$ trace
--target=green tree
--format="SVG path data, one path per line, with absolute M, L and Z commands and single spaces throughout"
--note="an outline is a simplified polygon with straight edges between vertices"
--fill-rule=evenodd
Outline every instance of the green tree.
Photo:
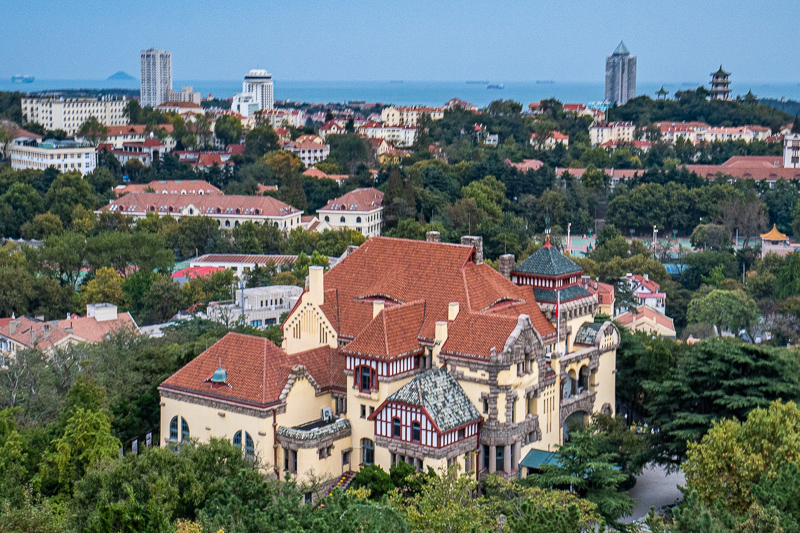
M 230 144 L 237 144 L 241 142 L 243 128 L 240 120 L 234 116 L 223 115 L 218 118 L 215 123 L 214 132 L 217 138 L 226 146 Z
M 93 145 L 96 146 L 107 137 L 108 132 L 108 128 L 95 117 L 91 116 L 82 124 L 78 131 L 78 136 L 83 137 Z
M 32 220 L 22 225 L 21 230 L 22 236 L 27 239 L 34 239 L 43 240 L 52 235 L 60 235 L 64 230 L 63 224 L 58 216 L 48 212 L 36 215 Z
M 88 181 L 84 180 L 79 172 L 67 172 L 58 176 L 49 189 L 45 197 L 45 202 L 47 210 L 58 216 L 64 224 L 70 225 L 72 218 L 72 212 L 76 205 L 81 205 L 90 211 L 95 208 L 97 201 L 91 186 Z
M 168 320 L 180 309 L 183 304 L 183 300 L 179 284 L 172 280 L 168 275 L 157 274 L 149 286 L 142 296 L 142 301 L 145 311 L 145 316 L 144 321 L 150 324 L 164 322 Z
M 470 198 L 475 200 L 479 208 L 486 212 L 494 221 L 499 221 L 501 217 L 503 208 L 505 201 L 505 193 L 506 189 L 505 185 L 494 177 L 490 175 L 480 180 L 473 182 L 462 188 L 461 194 L 464 199 Z
M 798 363 L 794 355 L 783 349 L 745 344 L 734 338 L 714 338 L 692 345 L 674 345 L 673 352 L 676 358 L 676 364 L 662 381 L 646 381 L 642 384 L 645 391 L 644 405 L 650 414 L 650 422 L 660 430 L 651 437 L 658 462 L 668 465 L 679 465 L 685 456 L 688 442 L 698 442 L 709 429 L 713 421 L 735 417 L 742 421 L 753 408 L 765 408 L 776 399 L 795 400 L 800 396 Z
M 267 153 L 279 149 L 279 137 L 271 127 L 263 125 L 259 125 L 248 132 L 245 138 L 245 154 L 251 161 L 255 161 Z
M 756 502 L 753 486 L 759 484 L 762 479 L 774 479 L 785 464 L 792 462 L 797 463 L 797 451 L 800 447 L 800 411 L 794 403 L 773 402 L 768 408 L 758 408 L 751 411 L 744 422 L 733 419 L 726 419 L 714 423 L 701 441 L 689 444 L 686 461 L 683 466 L 688 488 L 697 492 L 702 502 L 709 507 L 720 506 L 733 515 L 742 515 Z
M 0 233 L 7 237 L 19 237 L 21 228 L 24 224 L 33 220 L 35 216 L 41 214 L 44 210 L 44 202 L 38 193 L 32 186 L 25 183 L 14 183 L 0 198 Z
M 101 267 L 95 274 L 94 278 L 81 288 L 80 296 L 82 305 L 93 303 L 110 303 L 116 305 L 122 305 L 124 297 L 122 287 L 122 278 L 114 269 L 106 267 Z
M 370 499 L 375 500 L 381 500 L 383 496 L 390 493 L 395 487 L 389 474 L 384 471 L 379 465 L 369 465 L 360 469 L 354 478 L 351 484 L 352 488 L 364 488 L 370 491 Z
M 737 335 L 743 330 L 751 339 L 750 330 L 757 320 L 760 312 L 754 301 L 741 290 L 732 291 L 716 289 L 705 295 L 697 296 L 690 302 L 687 313 L 687 318 L 689 322 L 714 324 L 721 336 L 723 331 L 730 331 Z
M 572 432 L 569 441 L 558 448 L 554 464 L 541 465 L 541 473 L 528 476 L 526 482 L 542 488 L 563 487 L 596 505 L 599 513 L 607 525 L 613 525 L 621 517 L 631 512 L 634 507 L 634 502 L 627 493 L 621 491 L 621 486 L 626 480 L 627 475 L 616 468 L 619 461 L 619 454 L 610 451 L 601 438 L 594 434 L 594 427 L 585 430 Z

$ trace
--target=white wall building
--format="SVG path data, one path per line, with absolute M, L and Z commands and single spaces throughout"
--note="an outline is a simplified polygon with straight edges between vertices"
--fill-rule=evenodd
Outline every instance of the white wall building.
M 303 288 L 289 285 L 270 286 L 240 289 L 235 291 L 235 302 L 213 302 L 208 305 L 206 313 L 210 320 L 230 325 L 241 323 L 260 329 L 278 324 L 282 314 L 291 310 L 303 292 Z
M 242 93 L 234 94 L 231 110 L 244 116 L 249 116 L 257 111 L 273 109 L 274 105 L 273 83 L 271 74 L 262 69 L 254 69 L 249 71 L 244 80 Z
M 10 148 L 11 167 L 15 169 L 45 169 L 51 167 L 55 168 L 62 172 L 77 171 L 84 175 L 93 171 L 96 166 L 96 148 L 89 143 L 66 140 L 62 141 L 50 139 L 42 141 L 25 137 L 21 137 L 14 140 Z
M 432 120 L 439 120 L 443 118 L 445 109 L 444 107 L 411 106 L 407 107 L 400 107 L 391 106 L 384 108 L 381 112 L 381 122 L 386 126 L 397 126 L 401 125 L 410 126 L 416 126 L 423 115 L 427 115 Z
M 634 137 L 636 126 L 631 122 L 610 122 L 606 123 L 597 123 L 591 126 L 589 130 L 591 143 L 593 147 L 595 147 L 610 141 L 617 142 L 632 142 L 636 139 Z
M 128 102 L 127 98 L 114 98 L 110 97 L 98 98 L 81 97 L 77 98 L 51 97 L 31 97 L 21 99 L 22 116 L 26 121 L 38 124 L 49 130 L 64 130 L 70 136 L 74 135 L 89 118 L 93 117 L 106 126 L 120 126 L 128 124 L 128 120 L 124 113 L 124 109 Z
M 193 86 L 183 86 L 180 91 L 169 90 L 167 96 L 167 101 L 174 102 L 192 102 L 198 105 L 201 105 L 201 95 L 199 91 L 193 91 Z
M 784 138 L 784 149 L 783 164 L 784 168 L 800 168 L 800 134 L 794 133 L 796 134 L 787 134 Z
M 410 126 L 386 126 L 372 122 L 367 122 L 357 129 L 358 133 L 366 136 L 371 139 L 384 139 L 397 147 L 405 147 L 413 145 L 416 137 L 417 128 Z
M 151 48 L 140 52 L 141 76 L 140 102 L 142 107 L 147 106 L 155 107 L 168 100 L 168 95 L 172 88 L 172 75 L 171 52 L 164 51 L 159 49 Z
M 221 228 L 230 230 L 248 221 L 258 225 L 269 224 L 287 231 L 301 225 L 301 211 L 272 197 L 264 196 L 214 195 L 183 195 L 148 193 L 130 193 L 112 201 L 97 212 L 108 211 L 122 213 L 136 220 L 145 216 L 150 212 L 163 216 L 171 216 L 177 219 L 187 216 L 206 216 L 216 220 Z
M 349 229 L 359 231 L 366 236 L 380 236 L 383 223 L 383 200 L 384 194 L 375 188 L 360 188 L 352 191 L 338 198 L 331 200 L 322 208 L 317 211 L 320 219 L 330 225 L 333 230 Z
M 284 149 L 298 156 L 306 167 L 310 167 L 316 163 L 325 160 L 328 156 L 330 152 L 330 146 L 326 144 L 321 144 L 314 142 L 292 142 L 285 145 Z

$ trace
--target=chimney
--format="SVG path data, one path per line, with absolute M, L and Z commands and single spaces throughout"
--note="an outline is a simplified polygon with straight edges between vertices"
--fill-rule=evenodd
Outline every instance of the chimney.
M 644 275 L 643 273 L 643 277 L 645 280 L 649 280 L 649 274 L 645 273 Z
M 459 302 L 450 302 L 448 308 L 448 321 L 454 321 L 459 313 L 460 306 Z
M 507 279 L 511 280 L 511 274 L 515 266 L 515 256 L 512 254 L 504 254 L 499 257 L 499 265 L 498 265 L 500 274 Z
M 308 282 L 309 292 L 309 302 L 319 305 L 324 304 L 324 293 L 323 276 L 324 270 L 322 266 L 314 265 L 309 266 Z
M 36 343 L 36 331 L 32 326 L 29 331 L 30 331 L 30 347 L 34 347 Z
M 13 333 L 14 335 L 19 324 L 19 319 L 13 319 L 9 324 L 9 334 L 13 335 Z
M 44 314 L 37 314 L 36 316 L 35 314 L 35 319 L 43 322 L 45 317 Z
M 441 350 L 448 337 L 448 323 L 444 321 L 437 321 L 435 324 L 435 331 L 434 346 L 432 350 L 432 364 L 436 366 L 441 366 L 441 362 L 438 357 Z
M 50 324 L 48 324 L 50 323 L 44 324 L 42 329 L 43 331 L 43 337 L 45 340 L 49 340 L 50 336 Z
M 373 303 L 373 318 L 374 318 L 383 310 L 385 305 L 385 301 L 383 300 L 374 300 Z
M 438 243 L 442 241 L 441 240 L 440 232 L 436 231 L 428 231 L 426 234 L 426 241 L 429 242 L 434 242 Z
M 475 247 L 475 257 L 474 262 L 477 264 L 483 264 L 483 250 L 482 237 L 478 236 L 461 236 L 461 245 L 470 245 Z

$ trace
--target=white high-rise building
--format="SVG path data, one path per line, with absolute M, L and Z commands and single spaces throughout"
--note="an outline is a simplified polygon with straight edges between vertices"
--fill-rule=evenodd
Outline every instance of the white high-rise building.
M 273 85 L 272 76 L 266 70 L 260 69 L 252 69 L 245 77 L 243 84 L 243 91 L 234 95 L 231 110 L 244 116 L 249 116 L 259 110 L 271 110 L 274 106 Z
M 172 75 L 171 52 L 164 51 L 159 49 L 153 48 L 141 51 L 140 55 L 141 69 L 141 80 L 140 103 L 143 107 L 148 105 L 154 107 L 168 101 L 168 94 L 172 89 Z
M 610 104 L 624 105 L 629 99 L 635 98 L 636 94 L 636 74 L 637 58 L 631 55 L 624 42 L 620 42 L 612 55 L 607 57 L 606 63 L 605 100 Z

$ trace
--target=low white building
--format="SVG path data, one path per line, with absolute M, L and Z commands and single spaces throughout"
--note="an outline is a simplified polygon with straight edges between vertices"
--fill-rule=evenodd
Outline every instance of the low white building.
M 279 272 L 284 271 L 291 271 L 297 258 L 297 255 L 259 254 L 206 254 L 197 258 L 190 260 L 190 267 L 212 267 L 224 269 L 231 269 L 237 276 L 241 277 L 257 266 L 263 267 L 269 264 L 274 264 Z M 329 266 L 333 266 L 337 263 L 337 258 L 328 256 Z
M 155 161 L 160 159 L 161 155 L 167 152 L 165 145 L 155 138 L 148 138 L 140 142 L 123 142 L 121 149 L 112 148 L 111 145 L 102 145 L 98 148 L 102 150 L 104 149 L 113 154 L 122 165 L 133 159 L 139 160 L 145 166 L 149 166 Z
M 131 217 L 135 220 L 142 218 L 151 212 L 163 216 L 171 216 L 177 219 L 187 216 L 205 216 L 217 221 L 219 226 L 224 229 L 232 229 L 248 221 L 258 225 L 269 224 L 284 230 L 289 231 L 301 225 L 301 211 L 270 196 L 202 195 L 184 195 L 149 193 L 130 193 L 112 201 L 96 213 L 105 211 L 118 212 Z
M 635 139 L 634 135 L 636 128 L 633 122 L 602 122 L 593 124 L 589 130 L 590 138 L 592 146 L 595 147 L 610 141 L 618 143 L 623 142 L 633 142 Z
M 278 324 L 282 314 L 291 311 L 303 292 L 303 287 L 288 285 L 271 286 L 240 289 L 235 291 L 235 302 L 212 302 L 207 307 L 206 314 L 209 320 L 231 325 L 240 323 L 261 329 Z
M 331 200 L 322 208 L 318 209 L 318 214 L 321 220 L 328 224 L 335 230 L 347 229 L 359 231 L 367 237 L 380 235 L 383 223 L 383 200 L 384 194 L 375 188 L 360 188 L 352 191 L 338 198 Z
M 173 151 L 176 145 L 176 141 L 171 135 L 173 128 L 173 124 L 158 124 L 149 127 L 143 124 L 138 125 L 112 126 L 107 127 L 106 137 L 103 143 L 112 145 L 114 149 L 122 149 L 125 142 L 143 142 L 147 139 L 156 137 L 156 131 L 165 132 L 167 135 L 163 139 L 159 139 L 164 145 L 166 151 Z
M 326 159 L 330 153 L 330 146 L 326 144 L 321 144 L 314 142 L 290 142 L 285 145 L 284 149 L 298 156 L 306 167 L 310 167 L 316 163 L 320 162 Z
M 168 90 L 167 95 L 167 102 L 192 102 L 198 105 L 201 105 L 201 96 L 200 92 L 194 91 L 192 86 L 183 86 L 180 91 Z
M 397 126 L 387 126 L 373 122 L 367 122 L 359 127 L 357 131 L 360 134 L 365 136 L 370 139 L 383 139 L 398 147 L 407 147 L 413 145 L 416 138 L 417 128 L 410 126 L 399 125 Z
M 401 125 L 410 126 L 416 126 L 424 114 L 431 120 L 439 120 L 443 118 L 445 109 L 444 107 L 413 106 L 405 107 L 400 107 L 391 106 L 384 108 L 381 112 L 381 121 L 384 126 L 397 126 Z
M 124 109 L 128 102 L 126 98 L 105 97 L 97 98 L 79 97 L 75 98 L 53 97 L 23 97 L 21 101 L 22 116 L 25 121 L 39 124 L 48 130 L 63 130 L 70 136 L 74 135 L 87 120 L 93 117 L 106 126 L 119 126 L 128 124 L 129 120 L 125 115 Z
M 298 109 L 294 109 L 274 108 L 276 109 L 262 110 L 255 114 L 262 120 L 268 121 L 274 130 L 281 127 L 293 127 L 299 129 L 305 127 L 307 119 L 305 111 Z
M 55 168 L 62 172 L 77 171 L 84 175 L 93 171 L 96 167 L 97 156 L 95 147 L 87 142 L 79 142 L 72 140 L 60 140 L 48 139 L 41 141 L 37 139 L 25 137 L 20 137 L 13 140 L 10 150 L 11 168 L 18 169 L 45 169 L 51 167 Z

